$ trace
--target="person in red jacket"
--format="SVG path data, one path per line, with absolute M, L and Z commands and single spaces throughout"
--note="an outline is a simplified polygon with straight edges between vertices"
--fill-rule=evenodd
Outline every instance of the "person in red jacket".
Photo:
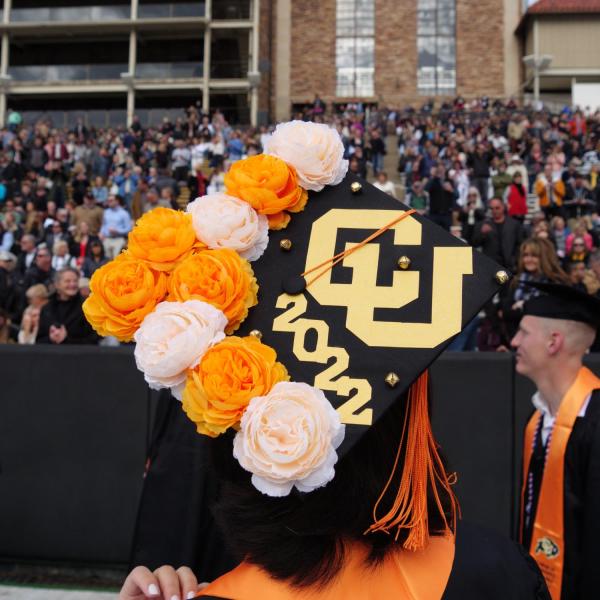
M 522 222 L 523 222 L 527 213 L 527 192 L 525 187 L 522 182 L 522 176 L 520 172 L 515 172 L 512 179 L 512 183 L 508 187 L 505 193 L 506 195 L 506 202 L 508 206 L 508 214 L 512 217 Z

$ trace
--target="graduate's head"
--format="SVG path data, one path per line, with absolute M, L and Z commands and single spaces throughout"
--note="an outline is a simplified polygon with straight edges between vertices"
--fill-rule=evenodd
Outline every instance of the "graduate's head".
M 95 272 L 84 311 L 97 330 L 134 338 L 136 363 L 152 387 L 169 387 L 200 434 L 216 438 L 214 445 L 230 485 L 219 511 L 241 554 L 273 557 L 272 569 L 281 563 L 279 539 L 289 540 L 285 556 L 289 567 L 312 547 L 319 564 L 334 561 L 339 543 L 348 535 L 374 546 L 398 539 L 397 547 L 417 550 L 426 547 L 430 534 L 449 534 L 454 526 L 453 494 L 433 436 L 428 413 L 427 368 L 509 277 L 496 264 L 438 226 L 347 171 L 343 145 L 337 131 L 324 125 L 298 121 L 279 125 L 266 144 L 266 153 L 235 162 L 224 177 L 226 192 L 202 197 L 187 205 L 187 214 L 158 207 L 144 215 L 130 234 L 127 253 Z M 144 308 L 135 304 L 146 297 Z
M 566 285 L 547 283 L 528 283 L 541 293 L 525 303 L 519 329 L 511 343 L 516 352 L 516 371 L 536 381 L 551 372 L 559 366 L 568 364 L 579 365 L 583 356 L 593 343 L 600 320 L 600 300 L 586 293 Z

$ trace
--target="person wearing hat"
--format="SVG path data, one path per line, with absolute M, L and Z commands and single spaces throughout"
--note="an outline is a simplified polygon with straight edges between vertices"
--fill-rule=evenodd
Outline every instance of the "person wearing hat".
M 342 143 L 334 128 L 297 121 L 278 126 L 263 153 L 234 163 L 225 178 L 226 193 L 203 196 L 188 205 L 186 214 L 159 207 L 143 216 L 130 233 L 126 252 L 94 273 L 83 312 L 99 334 L 135 340 L 135 360 L 151 388 L 169 388 L 198 432 L 210 439 L 211 457 L 221 487 L 214 511 L 228 547 L 241 564 L 201 591 L 200 597 L 247 599 L 419 598 L 428 600 L 482 598 L 549 599 L 537 566 L 513 543 L 459 521 L 457 501 L 429 421 L 427 368 L 509 277 L 494 262 L 417 213 L 348 172 Z M 159 568 L 154 574 L 140 566 L 125 581 L 120 599 L 194 597 L 199 590 L 190 569 Z M 146 281 L 144 304 L 136 280 Z M 149 541 L 160 549 L 161 538 L 154 535 Z
M 15 281 L 13 275 L 13 271 L 16 264 L 16 256 L 10 252 L 5 250 L 0 250 L 0 307 L 12 315 L 17 307 L 17 298 L 15 292 Z
M 523 184 L 529 189 L 529 178 L 527 169 L 520 155 L 514 154 L 511 158 L 508 166 L 506 170 L 507 174 L 510 175 L 512 182 L 512 179 L 517 172 L 521 174 Z
M 544 167 L 544 171 L 538 177 L 535 182 L 534 187 L 535 192 L 538 197 L 539 206 L 543 211 L 547 218 L 557 214 L 562 216 L 563 210 L 562 206 L 566 190 L 564 182 L 560 179 L 553 178 L 552 165 L 548 162 Z
M 600 379 L 582 364 L 583 357 L 593 343 L 600 321 L 600 299 L 562 284 L 530 282 L 541 294 L 525 302 L 520 328 L 511 343 L 516 352 L 516 371 L 534 381 L 538 389 L 532 400 L 536 409 L 525 431 L 520 533 L 521 541 L 538 563 L 546 579 L 553 600 L 583 600 L 597 597 L 600 586 L 597 545 L 600 534 L 600 476 Z

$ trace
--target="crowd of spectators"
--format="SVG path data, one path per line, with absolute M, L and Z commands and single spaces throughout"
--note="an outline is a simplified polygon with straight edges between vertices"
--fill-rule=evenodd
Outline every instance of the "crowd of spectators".
M 328 107 L 317 95 L 314 101 L 292 117 L 330 123 L 339 130 L 352 173 L 372 180 L 379 189 L 401 200 L 515 273 L 513 281 L 454 342 L 454 349 L 501 350 L 507 348 L 524 302 L 534 291 L 525 284 L 530 280 L 564 281 L 594 295 L 600 291 L 600 117 L 566 109 L 558 113 L 485 98 L 466 103 L 462 98 L 437 105 L 431 101 L 417 109 L 387 110 L 356 104 Z M 182 209 L 192 198 L 224 189 L 224 174 L 232 162 L 261 151 L 270 128 L 234 128 L 218 110 L 208 117 L 191 106 L 174 123 L 165 118 L 159 127 L 143 127 L 137 117 L 129 128 L 89 129 L 80 120 L 72 130 L 57 130 L 47 120 L 27 125 L 14 120 L 0 134 L 0 342 L 37 343 L 99 343 L 99 339 L 85 322 L 81 309 L 94 271 L 122 251 L 134 221 L 157 205 Z M 397 172 L 389 178 L 383 163 L 397 165 Z

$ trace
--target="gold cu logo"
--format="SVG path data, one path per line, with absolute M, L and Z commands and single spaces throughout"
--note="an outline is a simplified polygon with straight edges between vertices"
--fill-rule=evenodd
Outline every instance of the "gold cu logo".
M 424 323 L 374 321 L 374 309 L 379 308 L 399 309 L 419 296 L 419 271 L 394 271 L 392 286 L 378 286 L 376 282 L 380 248 L 378 243 L 370 243 L 344 259 L 343 265 L 353 269 L 352 283 L 332 283 L 330 272 L 313 282 L 307 290 L 320 305 L 347 307 L 346 327 L 369 346 L 381 347 L 430 348 L 435 347 L 460 331 L 462 320 L 462 276 L 472 274 L 472 249 L 468 247 L 435 247 L 433 258 L 433 291 L 431 321 Z M 306 261 L 306 268 L 322 263 L 335 254 L 336 235 L 339 229 L 378 230 L 404 211 L 332 209 L 313 224 Z M 394 232 L 394 243 L 398 245 L 421 245 L 422 226 L 415 218 L 407 217 L 391 228 Z M 350 248 L 354 244 L 347 244 L 346 249 Z

